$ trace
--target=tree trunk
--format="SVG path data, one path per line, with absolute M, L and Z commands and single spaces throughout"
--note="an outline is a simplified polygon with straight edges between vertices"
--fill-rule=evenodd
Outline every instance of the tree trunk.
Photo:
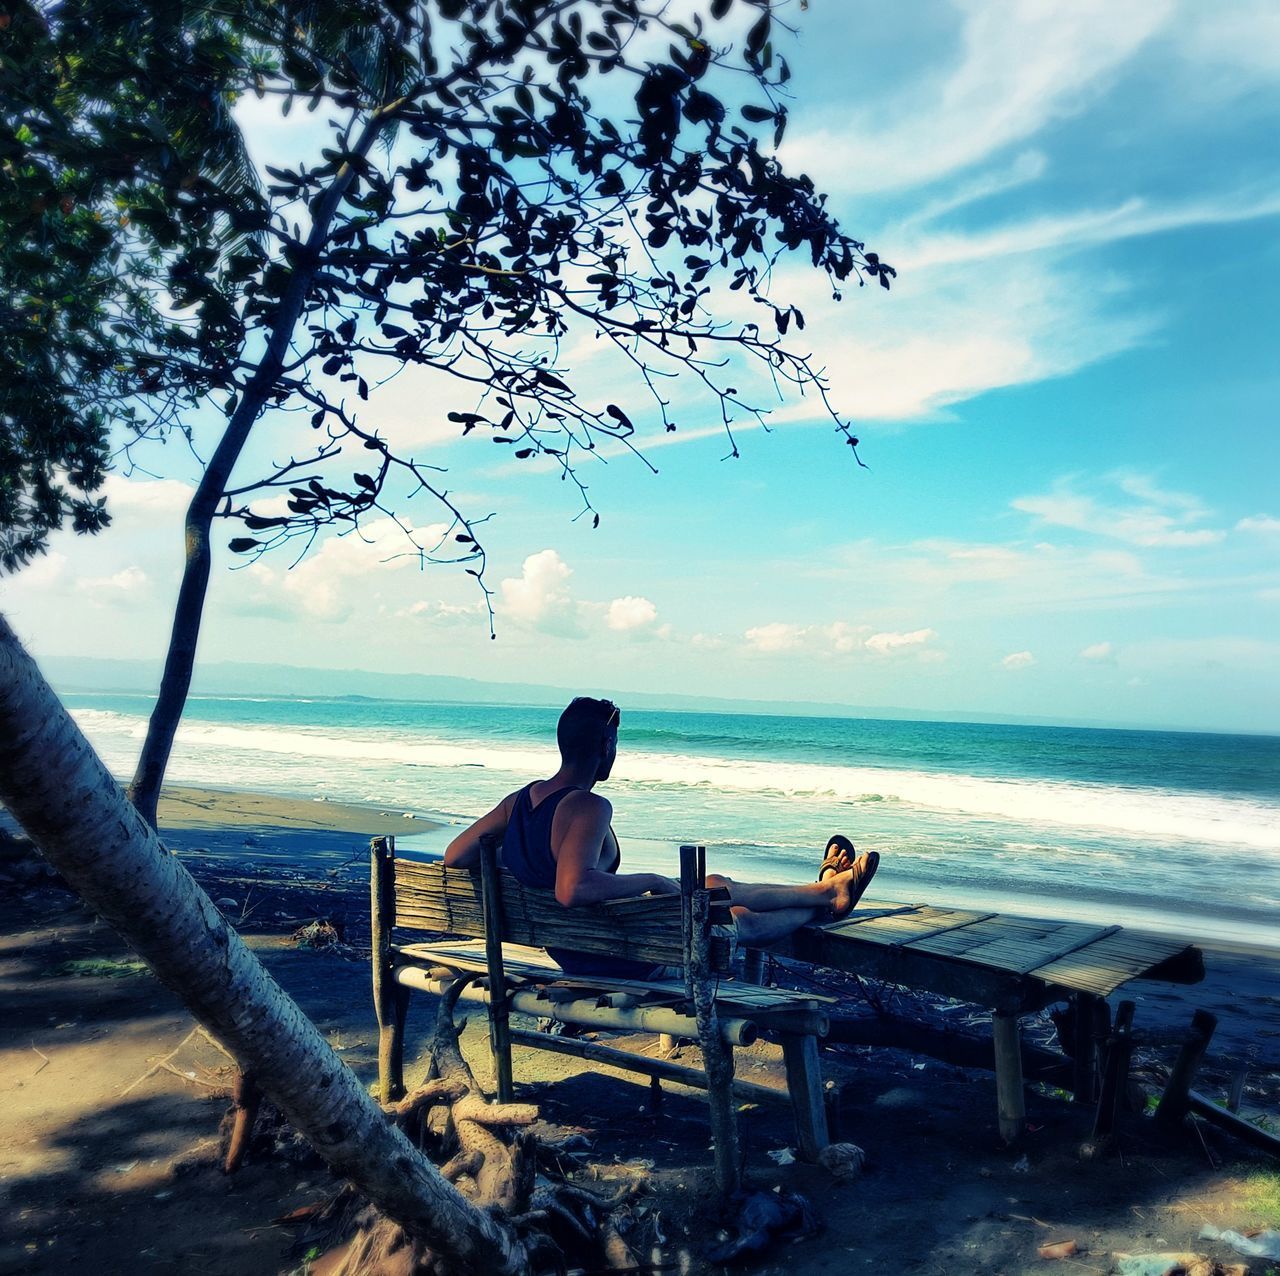
M 209 506 L 197 491 L 186 520 L 184 570 L 158 694 L 133 779 L 126 794 L 150 828 L 157 829 L 158 800 L 176 732 L 185 707 L 193 673 L 198 640 L 211 566 L 210 532 L 214 508 L 210 505 L 207 512 L 197 506 Z
M 153 831 L 157 826 L 158 801 L 174 740 L 190 687 L 211 567 L 210 536 L 213 519 L 253 427 L 276 386 L 335 214 L 357 174 L 351 163 L 344 163 L 314 210 L 310 231 L 296 258 L 270 328 L 266 348 L 231 415 L 192 498 L 186 517 L 184 570 L 160 687 L 136 770 L 127 796 Z M 396 103 L 373 113 L 351 151 L 363 158 L 382 134 Z
M 109 922 L 226 1048 L 336 1172 L 348 1178 L 387 1215 L 461 1270 L 514 1276 L 526 1267 L 523 1247 L 499 1221 L 467 1202 L 388 1120 L 305 1015 L 274 981 L 182 865 L 161 846 L 151 828 L 131 806 L 0 615 L 0 799 L 67 882 Z

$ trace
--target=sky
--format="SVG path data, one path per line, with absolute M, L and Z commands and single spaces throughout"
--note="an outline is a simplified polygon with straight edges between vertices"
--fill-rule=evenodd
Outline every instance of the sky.
M 581 470 L 602 520 L 596 529 L 552 469 L 494 458 L 479 439 L 456 440 L 445 412 L 463 405 L 455 388 L 406 374 L 374 394 L 379 424 L 446 468 L 451 493 L 484 523 L 497 638 L 473 581 L 458 568 L 417 569 L 386 524 L 322 543 L 295 566 L 285 552 L 248 565 L 224 551 L 216 562 L 200 658 L 540 682 L 624 695 L 635 690 L 1206 730 L 1280 733 L 1280 184 L 1274 149 L 1280 115 L 1280 9 L 1269 0 L 1097 3 L 810 0 L 793 41 L 778 41 L 793 67 L 791 120 L 780 158 L 813 177 L 844 227 L 899 270 L 893 291 L 849 289 L 837 305 L 824 281 L 795 265 L 779 272 L 776 287 L 808 320 L 794 345 L 827 371 L 833 401 L 861 439 L 862 470 L 810 399 L 777 404 L 770 432 L 737 423 L 739 457 L 688 386 L 666 386 L 683 428 L 665 435 L 643 400 L 630 401 L 652 467 L 616 452 Z M 116 524 L 96 540 L 60 535 L 48 554 L 0 586 L 0 605 L 37 657 L 161 658 L 176 589 L 189 475 L 172 449 L 108 483 Z M 564 357 L 580 386 L 608 394 L 613 372 L 587 337 Z M 253 144 L 288 154 L 308 124 L 267 119 L 254 109 Z M 440 511 L 414 504 L 404 516 L 430 528 Z

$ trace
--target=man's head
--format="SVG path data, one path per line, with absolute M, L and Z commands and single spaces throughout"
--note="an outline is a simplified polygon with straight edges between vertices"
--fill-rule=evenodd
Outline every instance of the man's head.
M 564 763 L 576 766 L 592 765 L 597 782 L 608 778 L 615 758 L 620 711 L 611 701 L 586 697 L 576 697 L 561 714 L 557 729 L 557 741 Z

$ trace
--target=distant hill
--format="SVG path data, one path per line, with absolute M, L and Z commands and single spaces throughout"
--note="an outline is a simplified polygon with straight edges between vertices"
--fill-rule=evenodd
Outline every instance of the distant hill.
M 442 675 L 381 673 L 361 670 L 335 670 L 268 664 L 228 662 L 197 665 L 191 695 L 313 697 L 549 706 L 563 705 L 575 694 L 605 695 L 632 709 L 935 721 L 1011 723 L 1108 727 L 1115 724 L 993 715 L 971 711 L 922 711 L 890 706 L 856 706 L 832 702 L 742 699 L 646 692 L 613 687 L 559 687 L 545 684 L 505 683 Z M 47 676 L 59 692 L 117 692 L 154 695 L 161 671 L 158 662 L 54 656 L 41 663 Z

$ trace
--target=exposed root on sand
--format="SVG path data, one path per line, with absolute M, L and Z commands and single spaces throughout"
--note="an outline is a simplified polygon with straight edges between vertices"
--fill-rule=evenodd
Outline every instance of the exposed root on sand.
M 402 1100 L 386 1106 L 387 1114 L 440 1169 L 441 1175 L 469 1200 L 507 1226 L 528 1257 L 530 1274 L 560 1272 L 573 1268 L 637 1270 L 637 1261 L 612 1220 L 612 1213 L 635 1193 L 630 1185 L 607 1197 L 576 1187 L 547 1166 L 556 1160 L 548 1156 L 540 1167 L 537 1138 L 529 1128 L 539 1119 L 536 1104 L 489 1102 L 460 1051 L 453 1014 L 468 979 L 458 981 L 441 1000 L 429 1048 L 431 1061 L 426 1079 Z M 307 1267 L 311 1276 L 459 1276 L 449 1262 L 347 1189 L 314 1219 L 324 1230 L 315 1240 L 323 1253 Z

